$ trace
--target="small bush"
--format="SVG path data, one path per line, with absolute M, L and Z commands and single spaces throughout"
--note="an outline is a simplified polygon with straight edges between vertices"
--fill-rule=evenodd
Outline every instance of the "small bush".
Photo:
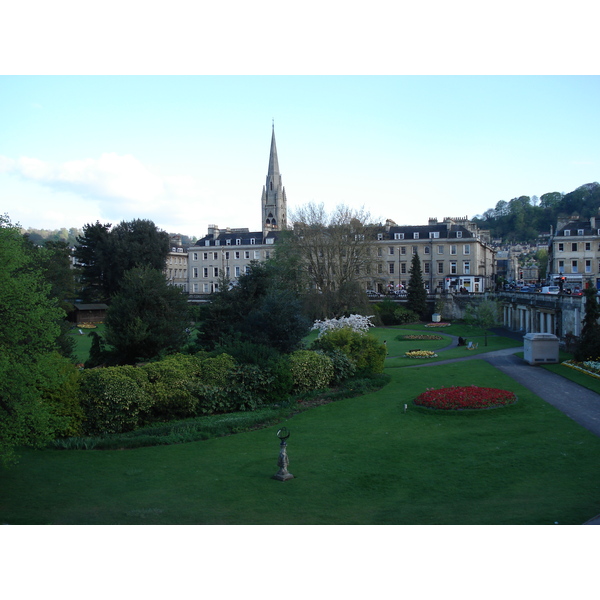
M 82 374 L 80 402 L 85 416 L 83 428 L 85 434 L 90 435 L 109 433 L 119 433 L 133 429 L 138 425 L 140 412 L 147 409 L 151 401 L 145 390 L 123 372 L 122 367 L 110 367 L 103 369 L 97 369 L 86 371 Z
M 334 375 L 332 383 L 336 385 L 340 385 L 344 381 L 354 376 L 357 370 L 356 365 L 342 350 L 333 350 L 325 353 L 332 362 L 334 370 Z
M 290 355 L 290 368 L 294 383 L 294 389 L 301 392 L 320 389 L 327 387 L 334 377 L 334 369 L 331 359 L 324 354 L 308 350 L 298 350 Z
M 312 343 L 311 349 L 327 352 L 338 350 L 347 355 L 356 365 L 356 375 L 361 376 L 382 373 L 387 352 L 386 346 L 378 341 L 375 337 L 370 334 L 357 332 L 347 328 L 343 328 L 325 334 Z

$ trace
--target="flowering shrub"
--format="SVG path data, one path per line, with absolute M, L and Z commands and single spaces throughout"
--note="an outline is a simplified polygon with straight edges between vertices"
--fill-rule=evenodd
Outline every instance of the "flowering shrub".
M 513 392 L 492 388 L 486 388 L 475 386 L 460 387 L 453 386 L 448 388 L 434 389 L 429 389 L 425 392 L 419 395 L 414 401 L 416 405 L 434 409 L 449 410 L 482 409 L 508 405 L 513 404 L 518 400 Z
M 423 334 L 413 334 L 409 335 L 400 335 L 395 338 L 400 341 L 405 340 L 442 340 L 445 338 L 439 335 Z
M 433 351 L 419 350 L 413 350 L 405 353 L 404 357 L 411 358 L 421 359 L 426 358 L 433 358 L 438 356 Z
M 316 320 L 311 329 L 314 330 L 319 329 L 319 337 L 325 333 L 335 330 L 347 327 L 356 332 L 367 332 L 369 328 L 374 326 L 370 319 L 374 316 L 365 316 L 354 314 L 347 317 L 341 317 L 337 319 L 327 319 L 322 321 Z
M 447 327 L 451 325 L 451 323 L 445 322 L 434 322 L 424 325 L 427 327 Z
M 562 364 L 568 367 L 579 371 L 589 375 L 593 377 L 600 378 L 600 358 L 593 360 L 588 360 L 581 362 L 577 362 L 573 360 L 564 361 Z

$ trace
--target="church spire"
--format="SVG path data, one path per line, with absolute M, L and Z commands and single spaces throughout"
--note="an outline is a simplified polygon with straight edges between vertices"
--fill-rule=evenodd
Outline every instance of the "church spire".
M 265 237 L 269 231 L 276 230 L 281 230 L 287 228 L 287 202 L 285 190 L 282 184 L 281 174 L 279 168 L 273 121 L 271 143 L 268 170 L 265 186 L 263 188 L 261 203 L 262 212 L 263 234 Z

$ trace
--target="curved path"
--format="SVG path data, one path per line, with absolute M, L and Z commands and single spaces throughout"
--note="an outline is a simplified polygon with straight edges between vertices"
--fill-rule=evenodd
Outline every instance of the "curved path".
M 565 414 L 570 418 L 596 435 L 600 437 L 600 395 L 580 385 L 536 365 L 531 365 L 513 354 L 523 351 L 523 347 L 517 347 L 481 353 L 460 358 L 419 365 L 417 366 L 433 366 L 477 359 L 483 359 L 510 377 Z M 523 335 L 496 328 L 495 333 L 521 341 Z M 456 346 L 459 338 L 451 335 L 453 342 L 446 347 L 437 351 L 438 353 Z M 600 514 L 585 524 L 600 524 Z

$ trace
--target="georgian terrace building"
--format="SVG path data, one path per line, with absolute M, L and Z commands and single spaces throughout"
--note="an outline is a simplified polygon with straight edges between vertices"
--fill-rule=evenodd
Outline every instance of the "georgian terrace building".
M 590 280 L 600 290 L 600 220 L 597 216 L 583 221 L 577 217 L 571 217 L 567 219 L 559 219 L 555 234 L 551 235 L 548 248 L 549 259 L 548 264 L 548 280 L 554 284 L 558 284 L 559 278 L 564 278 L 564 289 L 571 289 L 575 287 L 582 289 L 586 282 Z
M 366 289 L 372 289 L 381 293 L 407 286 L 410 277 L 409 272 L 413 255 L 418 253 L 425 287 L 431 293 L 438 291 L 458 291 L 462 289 L 468 292 L 479 293 L 495 288 L 495 251 L 490 245 L 488 232 L 479 229 L 475 224 L 464 218 L 445 218 L 440 222 L 435 218 L 429 219 L 428 225 L 418 226 L 399 226 L 389 219 L 377 234 L 377 251 L 376 272 L 366 280 Z

